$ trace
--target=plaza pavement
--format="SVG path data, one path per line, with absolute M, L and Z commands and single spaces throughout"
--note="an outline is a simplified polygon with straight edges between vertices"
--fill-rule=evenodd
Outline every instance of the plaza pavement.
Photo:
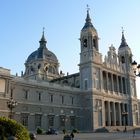
M 140 131 L 136 131 L 135 137 L 134 135 L 133 137 L 133 133 L 134 132 L 130 131 L 125 133 L 121 132 L 107 133 L 81 133 L 75 134 L 74 140 L 140 140 Z M 63 140 L 64 134 L 59 134 L 57 135 L 37 135 L 37 140 Z

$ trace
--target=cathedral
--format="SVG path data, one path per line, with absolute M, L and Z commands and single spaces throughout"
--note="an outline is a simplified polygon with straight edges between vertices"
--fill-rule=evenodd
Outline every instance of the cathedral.
M 59 62 L 57 57 L 54 53 L 50 51 L 47 45 L 47 41 L 43 30 L 42 36 L 39 42 L 39 48 L 30 54 L 25 62 L 25 71 L 21 73 L 21 76 L 15 75 L 11 75 L 10 69 L 0 67 L 0 116 L 9 116 L 20 122 L 30 131 L 34 131 L 38 128 L 42 128 L 46 132 L 50 127 L 60 131 L 64 129 L 68 130 L 77 129 L 83 132 L 92 132 L 99 128 L 107 127 L 126 126 L 135 126 L 139 125 L 139 109 L 136 91 L 136 83 L 135 75 L 131 66 L 132 60 L 132 52 L 125 39 L 124 30 L 122 33 L 120 44 L 116 51 L 115 47 L 112 44 L 103 59 L 100 52 L 98 43 L 99 39 L 97 31 L 92 22 L 90 17 L 89 10 L 87 10 L 85 21 L 85 23 L 80 33 L 80 53 L 79 72 L 69 75 L 70 74 L 65 75 L 62 71 L 59 71 Z

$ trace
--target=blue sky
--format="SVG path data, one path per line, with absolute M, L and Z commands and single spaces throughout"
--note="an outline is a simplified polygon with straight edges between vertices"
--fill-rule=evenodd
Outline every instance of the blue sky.
M 49 50 L 55 53 L 59 61 L 60 65 L 60 69 L 65 73 L 69 72 L 71 74 L 79 71 L 78 65 L 79 63 L 80 44 L 79 39 L 80 35 L 80 31 L 84 25 L 86 16 L 86 5 L 88 4 L 90 8 L 90 14 L 92 22 L 97 30 L 100 39 L 99 42 L 99 49 L 103 56 L 107 54 L 108 48 L 112 43 L 117 49 L 119 47 L 121 40 L 121 27 L 123 26 L 125 33 L 126 40 L 129 46 L 132 50 L 133 55 L 133 59 L 140 63 L 139 47 L 140 43 L 140 4 L 140 0 L 58 0 L 0 0 L 0 48 L 1 52 L 0 59 L 0 66 L 10 69 L 12 74 L 18 73 L 20 76 L 20 72 L 25 69 L 24 64 L 26 60 L 30 53 L 31 53 L 39 47 L 39 41 L 41 37 L 43 27 L 45 27 L 45 35 L 47 42 L 47 46 Z M 140 84 L 140 78 L 137 78 L 138 84 Z M 137 88 L 139 94 L 140 89 Z

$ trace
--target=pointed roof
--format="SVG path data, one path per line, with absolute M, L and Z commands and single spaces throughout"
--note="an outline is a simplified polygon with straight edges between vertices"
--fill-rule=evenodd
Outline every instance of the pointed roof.
M 42 36 L 39 42 L 40 43 L 40 47 L 46 47 L 46 44 L 47 42 L 45 38 L 44 31 L 44 26 L 43 29 Z
M 121 43 L 119 48 L 128 47 L 128 45 L 125 38 L 124 34 L 124 30 L 122 30 L 122 36 Z
M 85 20 L 86 21 L 84 27 L 83 26 L 82 30 L 85 29 L 90 28 L 90 27 L 94 29 L 96 32 L 96 30 L 93 25 L 91 21 L 90 15 L 89 12 L 89 7 L 87 10 L 87 16 Z

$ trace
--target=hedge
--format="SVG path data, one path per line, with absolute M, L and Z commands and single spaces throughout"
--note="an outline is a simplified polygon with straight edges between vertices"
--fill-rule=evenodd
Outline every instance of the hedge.
M 3 131 L 0 133 L 4 133 L 0 135 L 4 135 L 4 137 L 13 136 L 14 136 L 19 140 L 30 140 L 28 131 L 27 130 L 24 126 L 15 120 L 4 117 L 0 117 L 0 129 L 1 127 L 0 131 Z

